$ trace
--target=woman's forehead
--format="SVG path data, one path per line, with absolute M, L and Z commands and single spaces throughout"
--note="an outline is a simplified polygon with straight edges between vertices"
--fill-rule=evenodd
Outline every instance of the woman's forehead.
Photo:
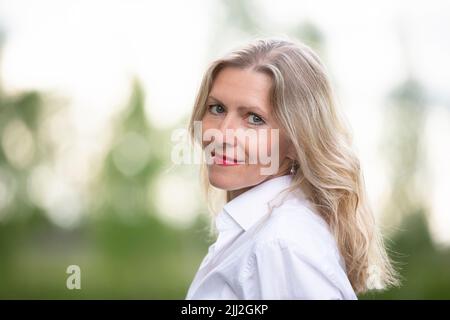
M 247 69 L 240 69 L 232 67 L 227 67 L 220 71 L 213 83 L 209 96 L 230 107 L 234 106 L 257 107 L 266 112 L 270 112 L 270 91 L 272 83 L 270 77 L 263 73 L 254 71 Z

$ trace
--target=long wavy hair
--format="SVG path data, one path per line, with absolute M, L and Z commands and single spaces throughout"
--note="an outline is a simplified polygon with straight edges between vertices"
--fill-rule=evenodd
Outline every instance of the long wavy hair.
M 399 276 L 392 264 L 386 251 L 386 247 L 367 198 L 365 184 L 359 160 L 352 148 L 352 137 L 345 118 L 338 111 L 336 100 L 326 68 L 317 55 L 310 47 L 301 42 L 275 38 L 258 38 L 230 52 L 210 64 L 203 77 L 189 123 L 190 141 L 198 141 L 194 135 L 194 121 L 201 121 L 206 110 L 206 100 L 218 73 L 225 67 L 236 67 L 266 74 L 273 80 L 270 95 L 274 118 L 286 133 L 294 147 L 298 169 L 294 174 L 290 190 L 301 188 L 316 208 L 317 213 L 327 222 L 336 240 L 340 252 L 345 262 L 347 275 L 356 293 L 363 293 L 371 289 L 385 289 L 391 286 L 399 285 Z M 207 198 L 212 187 L 209 183 L 204 163 L 201 172 Z M 226 201 L 232 200 L 231 193 L 224 190 Z

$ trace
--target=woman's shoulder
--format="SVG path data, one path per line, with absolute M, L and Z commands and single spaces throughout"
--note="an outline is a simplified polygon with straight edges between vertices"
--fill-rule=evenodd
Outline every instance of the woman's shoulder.
M 279 206 L 274 208 L 268 219 L 261 224 L 252 241 L 248 242 L 250 250 L 245 250 L 247 257 L 244 261 L 241 271 L 236 272 L 240 290 L 243 292 L 243 296 L 256 298 L 265 297 L 272 298 L 276 297 L 287 298 L 352 299 L 356 297 L 347 276 L 344 262 L 340 254 L 333 236 L 325 220 L 317 214 L 313 207 L 302 201 L 288 201 Z
M 340 259 L 339 252 L 333 235 L 326 221 L 315 211 L 313 206 L 309 202 L 301 201 L 289 201 L 274 209 L 255 238 L 254 244 L 255 248 L 260 248 L 270 244 L 272 245 L 276 244 L 282 250 L 288 246 L 294 247 L 290 249 L 295 249 L 312 258 L 314 257 L 319 258 L 327 257 L 333 259 L 337 258 Z

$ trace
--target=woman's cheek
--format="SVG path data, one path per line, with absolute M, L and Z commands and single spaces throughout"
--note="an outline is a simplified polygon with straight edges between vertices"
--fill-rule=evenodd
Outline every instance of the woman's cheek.
M 212 120 L 206 114 L 202 119 L 202 127 L 201 125 L 202 131 L 201 133 L 202 137 L 203 145 L 204 147 L 210 143 L 212 142 L 212 141 L 211 137 L 207 137 L 205 134 L 207 131 L 214 128 L 214 124 Z
M 273 136 L 275 132 L 273 128 L 266 128 L 264 134 L 261 135 L 261 139 L 260 143 L 261 149 L 262 149 L 260 155 L 268 157 L 272 156 L 273 151 L 274 147 L 273 143 L 277 143 L 277 139 Z
M 249 143 L 247 153 L 250 159 L 250 164 L 256 164 L 261 165 L 265 163 L 264 159 L 270 156 L 271 151 L 270 149 L 271 145 L 270 130 L 266 128 L 262 128 L 257 130 L 255 137 L 257 141 L 246 142 Z

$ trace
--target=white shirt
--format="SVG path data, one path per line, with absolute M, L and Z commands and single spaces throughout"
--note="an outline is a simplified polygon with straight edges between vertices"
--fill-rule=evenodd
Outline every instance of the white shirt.
M 279 194 L 291 184 L 291 175 L 286 175 L 267 180 L 246 191 L 224 205 L 223 209 L 216 218 L 215 224 L 219 233 L 216 242 L 210 246 L 189 288 L 186 299 L 358 299 L 346 275 L 345 265 L 327 223 L 318 215 L 301 190 L 295 195 L 291 192 L 283 199 L 286 193 Z M 271 205 L 275 205 L 271 215 L 269 215 L 269 200 Z

